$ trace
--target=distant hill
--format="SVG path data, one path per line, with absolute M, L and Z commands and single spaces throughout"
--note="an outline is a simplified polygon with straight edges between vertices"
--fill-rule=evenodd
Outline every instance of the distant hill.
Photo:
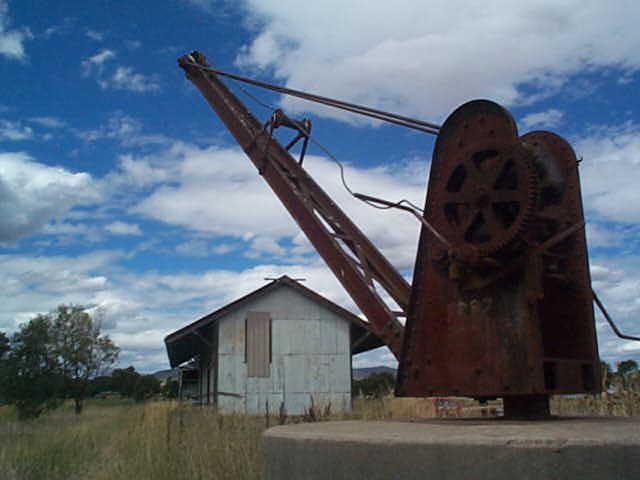
M 161 370 L 153 373 L 152 375 L 159 381 L 162 383 L 163 382 L 168 378 L 170 377 L 174 379 L 174 380 L 178 380 L 179 376 L 179 368 L 175 368 L 173 369 Z
M 354 368 L 352 372 L 353 378 L 355 380 L 361 380 L 368 377 L 370 375 L 376 373 L 389 373 L 395 377 L 397 372 L 396 368 L 392 368 L 387 366 L 373 366 L 375 367 Z

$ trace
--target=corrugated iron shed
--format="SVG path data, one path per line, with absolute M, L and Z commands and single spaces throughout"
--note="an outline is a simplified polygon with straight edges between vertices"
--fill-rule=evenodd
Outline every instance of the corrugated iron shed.
M 263 296 L 282 286 L 286 286 L 329 309 L 349 322 L 352 341 L 351 354 L 362 353 L 383 346 L 383 342 L 373 334 L 369 324 L 349 311 L 302 285 L 285 275 L 234 301 L 182 328 L 168 335 L 165 339 L 165 343 L 171 367 L 178 366 L 196 356 L 208 342 L 211 337 L 211 332 L 218 320 L 235 311 L 256 298 Z

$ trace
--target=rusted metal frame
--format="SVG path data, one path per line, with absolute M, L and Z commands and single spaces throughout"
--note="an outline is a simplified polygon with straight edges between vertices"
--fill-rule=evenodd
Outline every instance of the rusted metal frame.
M 356 257 L 360 259 L 363 270 L 380 284 L 401 308 L 405 313 L 408 306 L 411 287 L 408 283 L 368 239 L 327 195 L 316 182 L 307 175 L 305 171 L 295 163 L 296 171 L 289 171 L 289 166 L 280 165 L 287 170 L 299 191 L 313 203 L 315 211 L 335 233 L 340 236 L 343 243 Z
M 374 293 L 378 294 L 373 280 L 378 277 L 366 254 L 359 242 L 347 233 L 343 231 L 336 221 L 330 210 L 328 213 L 326 209 L 316 202 L 311 191 L 303 186 L 295 175 L 287 170 L 286 167 L 274 160 L 273 166 L 282 169 L 283 176 L 292 182 L 292 188 L 307 204 L 311 205 L 314 213 L 319 216 L 324 223 L 329 227 L 328 232 L 334 239 L 338 239 L 342 242 L 335 242 L 338 248 L 342 249 L 346 254 L 345 258 L 355 266 L 360 275 L 362 282 L 366 284 Z M 353 257 L 344 249 L 343 244 L 352 252 Z M 406 317 L 406 312 L 404 309 L 401 314 Z
M 274 185 L 267 177 L 271 172 L 278 172 L 282 174 L 279 178 L 286 180 L 290 177 L 279 170 L 281 166 L 274 153 L 270 160 L 269 167 L 264 175 L 268 182 L 277 194 L 328 265 L 372 324 L 376 334 L 381 337 L 394 353 L 398 356 L 401 342 L 394 347 L 389 342 L 396 343 L 398 338 L 402 335 L 402 326 L 398 321 L 396 316 L 378 294 L 372 281 L 368 280 L 372 275 L 372 271 L 366 268 L 345 251 L 337 239 L 332 218 L 327 218 L 318 210 L 318 206 L 299 183 L 291 184 L 285 193 L 290 192 L 299 199 L 296 204 L 306 208 L 298 210 L 297 215 L 287 206 L 285 198 L 279 194 Z M 349 276 L 352 280 L 347 281 L 344 266 L 350 266 Z M 312 234 L 311 225 L 317 226 L 319 230 Z M 358 243 L 354 241 L 354 247 L 356 251 L 360 248 Z M 303 211 L 308 211 L 308 218 L 304 219 Z M 315 214 L 319 214 L 324 222 Z M 340 277 L 345 275 L 345 281 Z M 311 220 L 312 224 L 307 223 Z
M 382 287 L 394 300 L 405 314 L 409 305 L 410 288 L 409 284 L 381 254 L 349 219 L 342 212 L 338 211 L 343 218 L 336 221 L 336 211 L 337 207 L 331 200 L 331 204 L 318 202 L 316 195 L 311 195 L 316 205 L 316 211 L 331 228 L 342 242 L 359 260 L 366 277 L 376 280 Z M 375 287 L 371 281 L 371 287 Z
M 179 62 L 189 78 L 199 90 L 262 174 L 267 182 L 307 236 L 313 245 L 371 323 L 375 332 L 398 358 L 400 354 L 402 341 L 403 327 L 380 297 L 363 283 L 361 276 L 344 251 L 315 214 L 308 200 L 312 197 L 317 210 L 330 211 L 332 215 L 322 214 L 335 220 L 339 227 L 353 237 L 358 236 L 360 245 L 367 254 L 368 262 L 376 267 L 375 272 L 379 282 L 399 304 L 408 302 L 410 288 L 402 277 L 324 192 L 304 171 L 278 142 L 266 135 L 263 126 L 216 76 L 206 74 L 196 67 L 189 66 L 193 59 L 187 56 L 181 58 Z M 298 192 L 305 189 L 310 194 L 302 196 Z M 289 175 L 296 171 L 295 184 Z M 286 165 L 286 173 L 276 166 Z
M 353 353 L 358 346 L 359 346 L 369 338 L 373 334 L 369 331 L 368 331 L 361 336 L 351 344 L 351 352 Z

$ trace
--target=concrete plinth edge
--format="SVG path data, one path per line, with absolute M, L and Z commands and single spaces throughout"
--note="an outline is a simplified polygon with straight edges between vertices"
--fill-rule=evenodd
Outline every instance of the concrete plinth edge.
M 533 422 L 465 419 L 412 422 L 382 421 L 347 421 L 290 425 L 271 428 L 264 435 L 265 457 L 264 480 L 287 479 L 367 479 L 438 480 L 459 479 L 558 480 L 577 479 L 584 480 L 597 479 L 640 480 L 640 418 L 564 418 Z

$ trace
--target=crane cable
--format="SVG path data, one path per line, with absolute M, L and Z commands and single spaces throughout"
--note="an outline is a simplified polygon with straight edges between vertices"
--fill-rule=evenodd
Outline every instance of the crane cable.
M 434 135 L 438 134 L 440 129 L 440 125 L 388 112 L 381 110 L 310 93 L 299 90 L 283 87 L 236 74 L 213 68 L 200 64 L 195 61 L 190 61 L 183 64 L 197 68 L 204 71 L 269 90 L 347 111 L 379 120 L 388 122 Z
M 313 144 L 338 166 L 340 174 L 340 179 L 344 189 L 353 197 L 372 207 L 380 210 L 399 209 L 410 213 L 420 222 L 443 244 L 449 249 L 452 245 L 424 216 L 424 211 L 406 198 L 393 202 L 353 191 L 346 181 L 344 165 L 331 151 L 308 132 L 300 122 L 292 118 L 288 119 L 296 125 L 297 129 L 305 134 Z M 188 63 L 206 72 L 228 77 L 246 96 L 264 108 L 274 112 L 279 109 L 258 98 L 237 82 L 249 83 L 258 86 L 268 85 L 274 88 L 264 87 L 287 94 L 287 89 L 237 75 L 229 73 L 194 63 Z M 313 97 L 319 96 L 300 92 Z M 358 107 L 364 109 L 373 110 L 366 107 Z M 346 102 L 334 101 L 341 103 Z M 421 121 L 411 120 L 417 122 Z

